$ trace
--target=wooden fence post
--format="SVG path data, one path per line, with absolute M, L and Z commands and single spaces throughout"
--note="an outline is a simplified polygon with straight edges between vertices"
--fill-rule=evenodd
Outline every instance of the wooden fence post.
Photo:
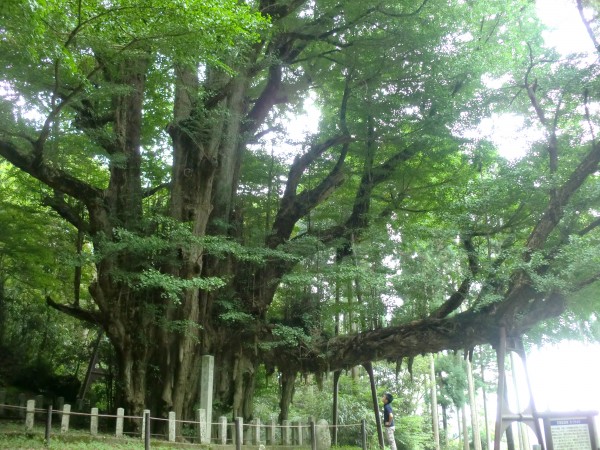
M 62 418 L 62 412 L 64 404 L 64 396 L 63 398 L 62 396 L 57 398 L 54 406 L 58 413 L 58 417 L 61 418 Z
M 52 417 L 53 409 L 52 405 L 49 405 L 47 409 L 46 425 L 45 432 L 45 437 L 46 445 L 48 445 L 50 441 L 51 428 L 52 424 Z
M 210 443 L 207 437 L 207 419 L 206 410 L 201 408 L 196 410 L 197 434 L 198 439 L 201 444 L 208 444 Z
M 151 435 L 150 422 L 150 410 L 144 410 L 143 423 L 143 427 L 144 446 L 145 450 L 149 450 L 150 448 L 150 439 Z
M 288 420 L 284 420 L 282 424 L 282 444 L 286 446 L 292 445 L 291 444 L 291 440 L 290 423 Z
M 99 412 L 97 407 L 95 407 L 91 409 L 90 428 L 90 433 L 94 436 L 98 434 L 98 419 L 99 421 L 98 414 Z
M 25 421 L 26 429 L 30 432 L 33 428 L 34 424 L 35 404 L 35 400 L 29 400 L 27 401 L 26 412 L 26 417 Z
M 69 428 L 70 413 L 71 409 L 71 405 L 66 403 L 63 407 L 62 415 L 61 420 L 61 433 L 67 433 Z
M 222 445 L 226 445 L 227 443 L 227 425 L 228 427 L 227 418 L 224 416 L 220 416 L 219 419 L 219 436 L 220 444 Z
M 117 411 L 116 425 L 115 436 L 118 437 L 122 437 L 123 435 L 124 412 L 124 408 L 118 408 Z
M 148 422 L 146 420 L 146 414 L 150 415 L 150 410 L 146 409 L 144 409 L 143 412 L 142 426 L 141 433 L 141 438 L 144 439 L 145 439 L 146 433 L 146 427 Z
M 44 405 L 44 398 L 42 395 L 39 395 L 35 396 L 35 409 L 37 413 L 38 418 L 42 418 L 43 416 L 41 411 L 43 411 Z
M 174 411 L 170 411 L 168 415 L 168 438 L 169 442 L 175 442 L 176 438 L 176 414 Z
M 236 450 L 240 450 L 242 449 L 243 437 L 243 418 L 239 417 L 236 417 L 235 422 L 235 442 Z
M 260 419 L 256 418 L 255 420 L 254 418 L 254 425 L 255 427 L 252 434 L 253 436 L 253 443 L 257 446 L 261 444 L 261 432 L 262 424 Z
M 294 444 L 298 445 L 299 446 L 303 446 L 303 425 L 302 421 L 299 420 L 295 422 L 297 428 L 294 428 L 295 432 L 296 431 L 295 435 Z
M 270 446 L 275 445 L 276 439 L 276 431 L 275 433 L 276 427 L 276 423 L 275 419 L 272 418 L 269 423 L 269 424 L 266 425 L 266 444 Z

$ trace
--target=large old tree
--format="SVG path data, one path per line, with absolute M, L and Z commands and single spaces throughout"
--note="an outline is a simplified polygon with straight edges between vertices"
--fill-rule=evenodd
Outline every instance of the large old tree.
M 599 189 L 597 127 L 598 67 L 587 60 L 565 58 L 544 47 L 533 5 L 528 1 L 256 0 L 45 1 L 5 2 L 0 7 L 0 156 L 39 181 L 44 203 L 85 237 L 78 249 L 89 247 L 96 274 L 89 288 L 90 301 L 49 296 L 50 305 L 103 328 L 117 355 L 122 401 L 136 414 L 144 408 L 188 414 L 197 402 L 200 356 L 211 353 L 216 359 L 215 397 L 235 414 L 250 417 L 254 375 L 259 363 L 281 372 L 284 397 L 298 372 L 323 373 L 379 359 L 397 360 L 423 353 L 496 342 L 499 326 L 518 336 L 542 321 L 563 314 L 573 293 L 582 301 L 597 279 Z M 507 111 L 524 116 L 526 127 L 539 131 L 529 153 L 517 162 L 506 162 L 485 139 L 468 138 L 481 119 Z M 305 118 L 313 131 L 302 134 L 299 114 L 307 99 L 319 113 Z M 591 40 L 595 43 L 595 25 L 579 5 Z

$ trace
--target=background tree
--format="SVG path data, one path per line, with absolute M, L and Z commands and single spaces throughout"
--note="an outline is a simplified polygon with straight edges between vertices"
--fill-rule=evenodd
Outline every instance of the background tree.
M 66 296 L 74 296 L 82 282 L 88 284 L 91 280 L 90 270 L 76 272 L 75 267 L 81 269 L 85 266 L 86 252 L 76 253 L 77 236 L 64 227 L 60 218 L 51 214 L 40 205 L 41 200 L 39 183 L 8 167 L 5 163 L 1 163 L 0 180 L 3 195 L 0 201 L 0 303 L 0 383 L 15 386 L 21 389 L 42 391 L 48 394 L 61 395 L 70 401 L 74 401 L 79 387 L 78 377 L 85 369 L 81 364 L 85 358 L 85 343 L 90 341 L 88 327 L 82 327 L 79 322 L 47 307 L 43 301 L 48 292 L 59 292 Z M 82 305 L 90 303 L 90 298 L 84 293 L 78 297 Z M 25 198 L 21 193 L 25 191 L 32 193 Z

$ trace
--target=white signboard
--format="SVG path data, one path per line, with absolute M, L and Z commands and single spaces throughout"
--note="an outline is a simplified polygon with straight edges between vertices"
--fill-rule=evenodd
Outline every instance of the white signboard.
M 560 419 L 551 419 L 550 422 L 551 437 L 554 450 L 593 450 L 590 436 L 589 419 L 585 418 L 562 418 Z

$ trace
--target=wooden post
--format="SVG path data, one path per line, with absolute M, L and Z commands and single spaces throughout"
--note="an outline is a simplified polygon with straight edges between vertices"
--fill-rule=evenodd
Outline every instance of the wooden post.
M 62 412 L 64 404 L 64 396 L 63 398 L 62 396 L 57 398 L 55 403 L 55 407 L 58 413 L 58 417 L 61 418 L 62 418 Z
M 288 420 L 284 420 L 282 424 L 282 445 L 288 446 L 291 445 L 291 439 L 290 424 Z
M 98 414 L 99 412 L 97 407 L 95 407 L 91 409 L 90 429 L 90 433 L 93 435 L 97 435 L 98 431 Z
M 63 407 L 61 421 L 61 434 L 66 433 L 68 432 L 69 428 L 71 405 L 66 403 Z
M 236 417 L 235 422 L 235 442 L 236 450 L 240 450 L 242 449 L 243 439 L 243 419 L 240 417 Z
M 45 437 L 46 445 L 48 445 L 50 441 L 51 428 L 52 424 L 52 415 L 53 409 L 52 405 L 49 405 L 47 409 L 46 425 L 45 432 Z
M 196 410 L 197 434 L 198 439 L 201 444 L 208 444 L 211 442 L 207 442 L 207 434 L 206 427 L 207 429 L 206 416 L 206 411 L 201 408 Z
M 143 426 L 144 432 L 144 446 L 145 450 L 149 450 L 150 448 L 150 439 L 151 435 L 150 422 L 150 411 L 148 410 L 144 410 Z
M 382 450 L 384 449 L 384 444 L 383 431 L 381 423 L 381 419 L 379 411 L 379 406 L 375 383 L 374 379 L 372 363 L 371 362 L 363 364 L 369 376 L 373 404 L 373 408 L 377 427 L 379 446 Z
M 275 419 L 272 418 L 268 424 L 266 426 L 266 445 L 271 446 L 276 444 L 276 423 Z
M 252 438 L 253 444 L 257 446 L 261 444 L 261 421 L 259 418 L 255 418 L 253 422 L 254 430 L 253 428 Z
M 42 395 L 38 395 L 36 396 L 35 397 L 35 408 L 38 418 L 42 418 L 43 416 L 41 411 L 43 411 L 44 405 L 44 398 Z
M 146 409 L 143 411 L 142 422 L 141 433 L 141 437 L 144 441 L 146 434 L 146 427 L 147 423 L 145 417 L 146 419 L 146 414 L 150 415 L 150 410 Z
M 222 445 L 226 445 L 227 443 L 227 418 L 224 416 L 220 416 L 219 419 L 219 434 L 220 444 Z
M 172 411 L 168 413 L 168 438 L 169 442 L 175 442 L 176 438 L 176 412 Z
M 366 425 L 366 421 L 367 420 L 363 419 L 361 421 L 361 436 L 362 450 L 367 450 L 367 438 Z
M 26 413 L 26 418 L 25 422 L 26 428 L 28 431 L 32 430 L 34 425 L 35 405 L 35 400 L 28 400 L 27 402 Z
M 299 446 L 303 446 L 303 433 L 302 422 L 299 420 L 296 422 L 297 428 L 295 428 L 297 432 L 296 433 L 295 444 Z
M 522 341 L 519 337 L 511 337 L 510 343 L 507 343 L 507 336 L 505 327 L 501 327 L 499 331 L 499 341 L 496 350 L 497 354 L 498 368 L 497 409 L 497 414 L 495 427 L 494 450 L 500 450 L 500 440 L 505 430 L 507 435 L 507 442 L 509 450 L 514 449 L 514 439 L 511 427 L 512 423 L 523 424 L 527 425 L 532 428 L 538 440 L 538 444 L 542 450 L 546 450 L 539 421 L 539 416 L 536 409 L 526 365 L 526 356 Z M 509 345 L 511 350 L 516 352 L 521 358 L 529 392 L 529 403 L 525 409 L 517 414 L 510 413 L 506 392 L 506 377 L 505 370 L 506 352 Z
M 115 436 L 118 437 L 122 437 L 123 435 L 124 412 L 124 408 L 118 408 L 117 411 L 116 425 Z

